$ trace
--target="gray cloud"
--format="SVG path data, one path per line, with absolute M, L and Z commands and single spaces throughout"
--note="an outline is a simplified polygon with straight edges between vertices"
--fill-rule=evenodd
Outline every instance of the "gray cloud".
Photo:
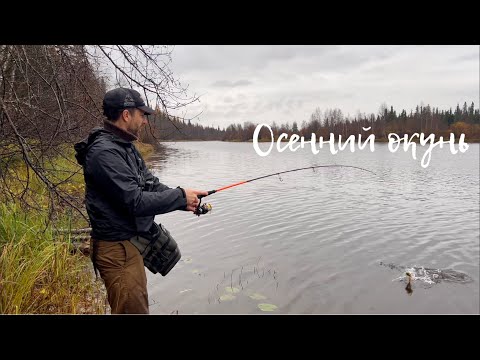
M 211 86 L 218 87 L 233 87 L 244 86 L 252 84 L 252 82 L 247 80 L 230 81 L 226 80 L 220 80 L 211 84 Z
M 469 54 L 463 55 L 456 58 L 455 61 L 479 61 L 479 55 L 478 50 L 477 52 L 473 52 Z
M 455 107 L 457 103 L 474 102 L 478 107 L 479 91 L 479 46 L 360 46 L 257 46 L 176 46 L 172 56 L 172 69 L 176 77 L 189 86 L 191 93 L 202 94 L 201 102 L 190 105 L 186 110 L 193 114 L 203 111 L 201 124 L 225 127 L 232 123 L 275 121 L 279 123 L 308 120 L 315 109 L 340 108 L 344 114 L 377 113 L 383 101 L 397 109 L 410 110 L 421 102 L 442 108 Z

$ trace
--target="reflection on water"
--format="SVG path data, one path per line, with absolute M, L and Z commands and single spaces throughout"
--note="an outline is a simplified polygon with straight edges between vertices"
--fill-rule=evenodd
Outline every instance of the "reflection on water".
M 283 174 L 281 178 L 271 177 L 222 191 L 205 198 L 213 210 L 199 217 L 182 211 L 157 216 L 156 220 L 164 224 L 180 246 L 183 258 L 166 277 L 148 274 L 151 313 L 253 313 L 324 314 L 341 313 L 478 313 L 479 305 L 479 145 L 473 143 L 465 154 L 452 155 L 447 149 L 438 149 L 428 168 L 424 169 L 406 153 L 390 153 L 385 145 L 376 144 L 375 152 L 345 152 L 332 155 L 326 152 L 315 155 L 308 151 L 273 153 L 266 157 L 258 157 L 250 143 L 196 142 L 166 143 L 168 154 L 149 160 L 154 173 L 167 185 L 212 190 L 240 181 L 276 172 L 319 164 L 337 164 L 358 166 L 373 171 L 375 175 L 353 169 L 329 168 Z M 378 266 L 381 262 L 385 264 L 406 264 L 398 269 Z M 409 291 L 405 272 L 413 274 Z M 429 275 L 435 286 L 426 282 Z M 461 281 L 461 273 L 470 281 Z M 412 296 L 401 296 L 411 290 Z

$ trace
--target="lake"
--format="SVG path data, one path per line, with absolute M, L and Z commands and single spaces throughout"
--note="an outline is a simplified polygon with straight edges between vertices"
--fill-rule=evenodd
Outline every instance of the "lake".
M 267 157 L 258 156 L 251 143 L 205 142 L 165 142 L 166 152 L 148 158 L 149 168 L 167 186 L 211 190 L 264 175 L 315 165 L 341 164 L 365 168 L 375 173 L 339 167 L 300 171 L 265 178 L 212 194 L 201 201 L 212 204 L 212 212 L 198 217 L 190 212 L 178 211 L 156 217 L 171 233 L 179 245 L 183 257 L 166 277 L 147 271 L 151 314 L 466 314 L 479 313 L 480 216 L 479 211 L 479 144 L 471 144 L 465 153 L 451 154 L 448 147 L 433 149 L 429 167 L 423 168 L 420 163 L 424 149 L 419 147 L 415 161 L 410 152 L 389 152 L 387 144 L 375 143 L 374 153 L 367 148 L 353 152 L 347 149 L 333 156 L 326 147 L 315 154 L 308 148 L 279 153 L 275 148 Z M 411 291 L 406 291 L 406 272 L 412 273 Z M 259 144 L 266 149 L 269 144 Z

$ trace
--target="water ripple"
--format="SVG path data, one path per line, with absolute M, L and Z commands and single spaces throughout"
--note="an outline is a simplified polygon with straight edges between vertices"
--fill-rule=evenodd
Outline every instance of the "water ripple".
M 190 142 L 166 144 L 170 153 L 152 162 L 154 172 L 165 184 L 210 190 L 239 181 L 271 173 L 314 164 L 343 164 L 364 167 L 376 172 L 377 176 L 350 169 L 334 168 L 293 173 L 263 179 L 213 194 L 202 201 L 212 203 L 212 212 L 199 218 L 181 211 L 157 216 L 178 241 L 184 257 L 191 256 L 192 262 L 184 262 L 167 277 L 149 276 L 150 295 L 168 306 L 178 304 L 187 312 L 214 313 L 259 313 L 256 304 L 247 296 L 249 292 L 259 292 L 282 313 L 478 313 L 479 304 L 480 216 L 479 205 L 479 145 L 473 143 L 465 154 L 453 156 L 439 149 L 435 154 L 429 167 L 425 169 L 407 153 L 391 153 L 380 143 L 374 153 L 364 152 L 314 155 L 308 152 L 273 154 L 265 158 L 257 156 L 249 143 Z M 467 284 L 440 284 L 433 289 L 414 288 L 411 300 L 401 283 L 392 280 L 403 275 L 397 270 L 390 270 L 377 266 L 381 261 L 430 268 L 437 267 L 466 272 L 474 282 Z M 222 304 L 209 302 L 212 290 L 227 275 L 241 270 L 248 275 L 234 301 Z M 257 271 L 269 272 L 277 275 L 259 277 Z M 193 289 L 187 293 L 179 293 L 187 287 Z

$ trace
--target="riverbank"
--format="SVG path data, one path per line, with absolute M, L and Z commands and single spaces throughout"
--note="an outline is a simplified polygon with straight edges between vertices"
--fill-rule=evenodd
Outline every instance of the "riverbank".
M 90 260 L 81 253 L 73 251 L 70 234 L 60 234 L 50 227 L 45 227 L 46 218 L 38 215 L 34 217 L 11 204 L 7 205 L 3 204 L 0 210 L 0 226 L 1 230 L 0 241 L 0 314 L 106 314 L 109 310 L 103 283 L 95 280 Z
M 161 143 L 189 142 L 198 141 L 216 141 L 237 143 L 242 142 L 253 143 L 253 138 L 245 141 L 239 140 L 208 140 L 198 139 L 196 140 L 161 140 L 160 144 Z M 380 143 L 388 143 L 390 139 L 383 137 L 375 138 L 375 142 Z M 480 138 L 466 138 L 465 141 L 467 143 L 480 143 Z M 258 139 L 258 143 L 267 143 L 273 141 L 270 139 Z M 281 142 L 286 144 L 290 140 L 290 136 L 286 138 L 282 138 Z M 410 142 L 420 143 L 419 137 L 414 137 Z M 455 136 L 455 143 L 459 143 L 459 137 Z M 362 142 L 366 141 L 366 136 L 362 136 Z M 342 136 L 342 142 L 346 142 L 346 138 Z M 450 138 L 443 136 L 446 141 Z M 274 139 L 274 142 L 277 142 L 278 137 Z M 436 136 L 435 139 L 439 139 L 440 136 Z M 326 138 L 325 141 L 329 141 L 329 138 Z M 306 142 L 311 140 L 309 139 L 305 139 Z M 338 142 L 338 136 L 335 141 Z M 356 142 L 359 140 L 356 138 Z M 318 143 L 318 137 L 317 140 Z
M 28 212 L 21 209 L 14 204 L 1 204 L 0 213 L 0 314 L 102 314 L 107 312 L 106 299 L 102 282 L 95 281 L 89 259 L 78 252 L 72 251 L 71 238 L 69 234 L 60 234 L 51 226 L 45 225 L 48 221 L 46 214 Z M 64 219 L 63 224 L 67 225 L 69 219 Z
M 137 149 L 141 154 L 144 159 L 146 159 L 150 156 L 155 153 L 155 149 L 153 145 L 145 143 L 139 142 L 140 141 L 135 141 L 134 144 Z
M 380 138 L 375 138 L 375 143 L 388 143 L 390 139 L 382 137 Z M 464 142 L 469 143 L 480 143 L 480 138 L 472 138 L 470 139 L 466 138 Z M 258 143 L 268 143 L 272 141 L 271 139 L 258 139 Z M 413 137 L 410 142 L 420 143 L 420 139 L 417 137 Z M 281 143 L 289 143 L 290 137 L 282 138 Z M 367 136 L 362 136 L 362 142 L 365 142 Z M 457 143 L 459 142 L 459 137 L 455 137 L 454 141 Z M 253 143 L 253 139 L 248 140 L 243 142 Z M 344 144 L 348 137 L 346 138 L 342 137 L 342 141 Z M 225 140 L 225 142 L 242 142 L 240 141 L 235 141 Z M 449 141 L 449 138 L 444 136 L 444 141 Z M 439 140 L 440 136 L 436 136 L 435 141 Z M 305 139 L 305 142 L 309 142 L 311 139 Z M 328 142 L 329 137 L 323 140 Z M 273 142 L 278 142 L 276 137 Z M 358 136 L 355 140 L 355 142 L 358 142 Z M 338 142 L 338 138 L 336 138 L 334 142 Z M 318 144 L 318 137 L 316 141 Z M 409 138 L 410 140 L 411 134 Z
M 1 203 L 0 210 L 0 314 L 105 314 L 110 312 L 103 281 L 95 276 L 89 255 L 89 242 L 88 233 L 80 235 L 82 239 L 71 230 L 90 227 L 87 221 L 79 214 L 68 207 L 57 207 L 51 215 L 49 205 L 50 200 L 49 193 L 42 182 L 36 176 L 29 179 L 29 187 L 32 191 L 28 193 L 30 203 L 36 204 L 37 209 L 23 207 L 17 202 L 7 197 L 5 188 L 0 188 Z M 57 188 L 64 193 L 76 198 L 81 202 L 84 197 L 84 184 L 83 173 L 77 164 L 71 146 L 65 146 L 62 152 L 67 156 L 51 160 L 51 167 L 57 170 L 53 175 L 60 184 Z M 23 162 L 19 161 L 4 172 L 7 179 L 6 187 L 15 192 L 21 192 L 20 182 L 26 179 L 28 173 Z M 155 146 L 135 141 L 136 147 L 145 159 L 155 153 Z
M 69 229 L 88 227 L 87 221 L 70 207 L 58 203 L 54 209 L 50 207 L 52 199 L 44 183 L 35 176 L 28 173 L 24 163 L 19 161 L 4 170 L 5 181 L 0 186 L 0 314 L 104 314 L 110 312 L 102 280 L 96 280 L 90 258 L 76 248 L 76 239 Z M 76 198 L 80 204 L 84 196 L 84 183 L 82 170 L 76 163 L 72 146 L 66 146 L 61 152 L 66 156 L 51 159 L 49 164 L 54 171 L 50 169 L 49 176 L 59 183 L 57 189 L 70 198 Z M 25 197 L 32 206 L 28 206 L 8 196 L 7 188 L 18 195 L 22 190 L 22 183 L 29 175 L 28 190 Z

